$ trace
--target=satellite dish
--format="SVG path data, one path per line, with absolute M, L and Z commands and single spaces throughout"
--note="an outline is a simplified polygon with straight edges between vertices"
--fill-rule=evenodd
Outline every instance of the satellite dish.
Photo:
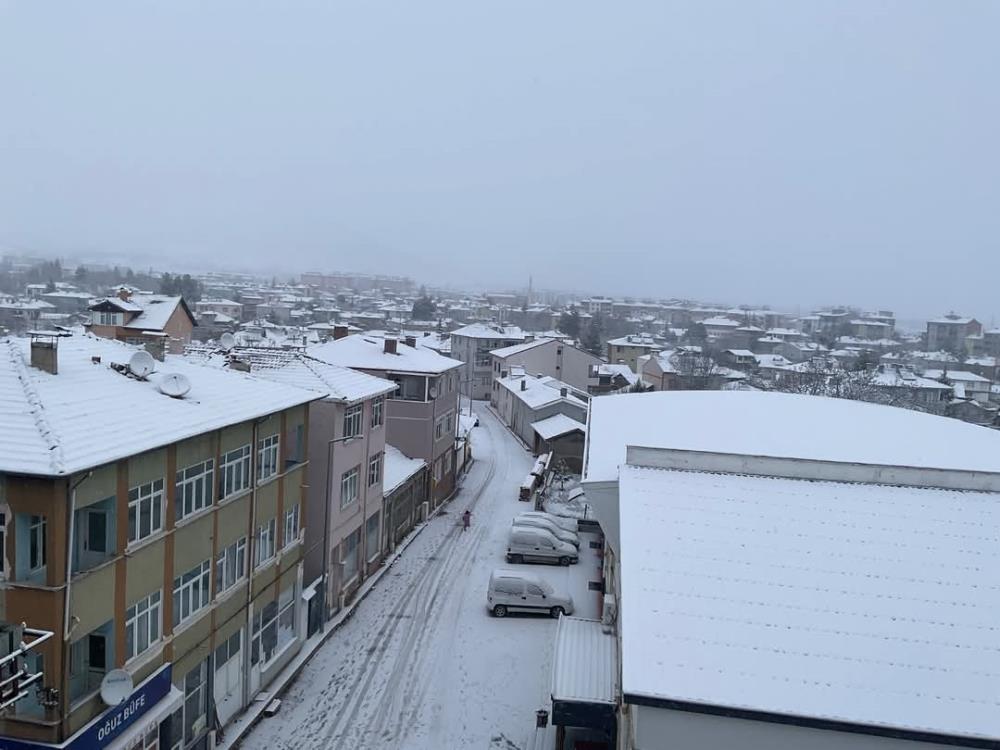
M 138 351 L 133 354 L 129 360 L 128 365 L 129 372 L 136 377 L 142 379 L 154 371 L 155 364 L 155 360 L 149 352 L 145 351 Z
M 226 332 L 221 335 L 220 340 L 220 344 L 223 350 L 228 352 L 235 347 L 236 343 L 235 337 L 232 333 Z
M 166 373 L 161 378 L 158 386 L 161 393 L 174 398 L 180 398 L 187 394 L 191 387 L 190 381 L 184 375 L 177 373 Z
M 133 679 L 128 671 L 121 669 L 115 669 L 108 672 L 101 681 L 100 696 L 107 706 L 116 706 L 123 702 L 132 692 L 134 688 Z

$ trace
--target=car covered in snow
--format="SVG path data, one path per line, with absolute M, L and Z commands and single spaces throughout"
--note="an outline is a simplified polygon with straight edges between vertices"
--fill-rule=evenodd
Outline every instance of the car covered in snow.
M 529 514 L 520 514 L 515 516 L 512 522 L 512 526 L 518 526 L 540 528 L 548 531 L 559 540 L 572 544 L 575 548 L 579 548 L 580 544 L 579 536 L 575 532 L 566 530 L 552 520 L 546 517 Z
M 547 519 L 559 527 L 567 531 L 577 533 L 579 525 L 577 519 L 564 517 L 541 511 L 526 511 L 518 514 L 518 517 L 533 517 Z
M 562 614 L 571 615 L 574 611 L 573 597 L 557 594 L 549 583 L 532 574 L 510 569 L 496 569 L 490 576 L 487 594 L 487 603 L 489 611 L 494 617 L 503 617 L 512 612 L 541 612 L 557 618 Z
M 541 528 L 513 525 L 509 533 L 506 557 L 508 563 L 516 563 L 531 562 L 567 565 L 578 562 L 578 551 L 573 545 L 558 539 L 547 530 Z

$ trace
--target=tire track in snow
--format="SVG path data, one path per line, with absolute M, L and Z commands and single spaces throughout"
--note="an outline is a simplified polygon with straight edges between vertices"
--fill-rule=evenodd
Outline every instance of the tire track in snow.
M 424 592 L 430 584 L 433 591 L 438 591 L 445 576 L 454 566 L 449 564 L 458 549 L 454 538 L 463 531 L 455 524 L 444 536 L 414 577 L 407 591 L 386 618 L 359 669 L 351 670 L 353 674 L 363 678 L 360 686 L 347 684 L 344 689 L 353 689 L 346 706 L 322 734 L 319 746 L 339 748 L 340 744 L 330 744 L 332 740 L 343 741 L 347 732 L 352 726 L 367 698 L 382 665 L 382 656 L 403 622 L 406 611 L 419 591 Z M 476 490 L 467 507 L 474 508 L 496 475 L 496 462 L 495 451 L 490 451 L 490 462 L 485 475 Z M 407 622 L 407 637 L 414 633 L 427 632 L 426 624 L 413 617 Z M 338 707 L 323 701 L 317 708 L 327 716 Z M 396 660 L 404 660 L 408 657 L 406 651 L 401 650 L 397 653 Z M 447 553 L 443 562 L 440 553 L 448 545 Z M 375 717 L 386 716 L 386 712 L 378 712 Z M 311 735 L 311 739 L 317 739 L 318 732 Z

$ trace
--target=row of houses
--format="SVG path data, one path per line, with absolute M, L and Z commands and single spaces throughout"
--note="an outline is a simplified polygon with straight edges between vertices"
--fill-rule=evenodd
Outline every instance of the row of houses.
M 456 453 L 460 362 L 392 339 L 344 335 L 308 351 L 235 347 L 192 347 L 184 356 L 84 333 L 58 331 L 0 340 L 0 530 L 0 621 L 9 638 L 0 639 L 0 673 L 10 707 L 0 717 L 0 746 L 207 748 L 218 730 L 260 696 L 311 635 L 348 602 L 404 536 L 454 492 L 457 467 L 468 453 Z M 124 704 L 101 695 L 109 674 L 124 691 Z

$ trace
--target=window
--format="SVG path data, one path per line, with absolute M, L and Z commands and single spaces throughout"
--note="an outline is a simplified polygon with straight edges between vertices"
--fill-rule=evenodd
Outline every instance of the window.
M 342 547 L 341 559 L 343 571 L 342 579 L 344 583 L 351 581 L 358 573 L 359 567 L 358 558 L 361 530 L 358 529 L 343 540 Z
M 345 508 L 350 505 L 358 499 L 358 485 L 359 467 L 355 467 L 342 475 L 341 488 L 341 507 Z
M 184 739 L 185 743 L 191 742 L 207 729 L 207 659 L 186 674 L 184 681 Z
M 269 521 L 258 527 L 254 555 L 255 567 L 259 567 L 274 557 L 275 553 L 275 544 L 276 520 L 272 517 Z
M 279 599 L 279 607 L 277 641 L 277 648 L 280 652 L 282 648 L 295 639 L 295 589 L 294 585 L 281 592 Z
M 220 498 L 226 498 L 249 488 L 250 482 L 250 468 L 251 446 L 248 444 L 223 455 L 220 467 Z
M 453 434 L 452 421 L 452 412 L 448 412 L 437 420 L 435 426 L 435 440 L 439 440 L 446 436 Z
M 6 556 L 6 548 L 5 544 L 6 540 L 6 513 L 0 511 L 0 573 L 3 573 L 5 569 L 5 565 L 4 561 Z
M 304 444 L 305 434 L 305 429 L 303 424 L 296 424 L 291 431 L 291 438 L 287 445 L 286 462 L 286 467 L 301 463 L 305 460 L 305 448 Z
M 113 655 L 110 651 L 113 642 L 114 622 L 109 620 L 103 625 L 72 643 L 70 647 L 69 669 L 70 673 L 70 695 L 72 702 L 98 690 L 105 674 L 113 665 Z
M 358 404 L 349 407 L 345 410 L 343 422 L 343 438 L 349 438 L 361 435 L 362 426 L 363 404 Z
M 117 312 L 95 311 L 92 319 L 94 324 L 108 326 L 118 326 L 123 324 L 124 320 L 123 313 Z
M 378 452 L 369 460 L 368 477 L 368 485 L 372 486 L 381 481 L 382 475 L 383 452 Z
M 285 547 L 295 544 L 299 540 L 300 522 L 300 506 L 297 504 L 290 509 L 285 511 L 284 518 L 284 537 L 283 539 Z
M 527 583 L 526 588 L 527 593 L 532 595 L 539 596 L 543 596 L 544 594 L 543 590 L 540 587 L 533 584 Z
M 231 544 L 219 552 L 216 563 L 216 596 L 233 588 L 246 575 L 246 538 L 244 537 Z
M 176 472 L 175 515 L 175 520 L 180 520 L 207 507 L 211 504 L 211 497 L 214 468 L 214 459 L 207 459 L 206 461 L 198 463 Z
M 262 482 L 278 473 L 279 436 L 276 434 L 259 440 L 258 454 L 257 475 L 258 482 Z
M 42 516 L 29 516 L 29 568 L 31 572 L 38 571 L 46 565 L 46 518 Z
M 379 546 L 379 520 L 380 516 L 379 513 L 375 513 L 366 521 L 366 535 L 365 552 L 369 561 L 374 560 L 378 555 L 380 551 Z
M 146 651 L 160 639 L 161 625 L 161 591 L 156 591 L 128 608 L 126 612 L 126 660 L 130 660 Z
M 440 482 L 443 474 L 442 469 L 443 461 L 441 457 L 440 457 L 434 461 L 433 468 L 433 478 L 435 482 Z
M 149 483 L 129 489 L 128 502 L 129 543 L 142 540 L 162 530 L 163 525 L 162 510 L 164 494 L 163 489 L 164 481 L 160 479 Z
M 394 399 L 404 400 L 421 401 L 426 401 L 425 386 L 425 378 L 417 376 L 395 375 L 388 377 L 398 385 L 398 389 L 388 396 Z
M 94 568 L 114 556 L 115 548 L 115 498 L 112 496 L 75 512 L 75 522 L 73 571 L 77 572 Z
M 210 600 L 210 561 L 206 560 L 191 570 L 174 579 L 173 598 L 173 625 L 177 626 L 207 606 Z
M 384 424 L 384 416 L 385 396 L 379 396 L 372 401 L 372 412 L 370 424 L 373 429 Z

